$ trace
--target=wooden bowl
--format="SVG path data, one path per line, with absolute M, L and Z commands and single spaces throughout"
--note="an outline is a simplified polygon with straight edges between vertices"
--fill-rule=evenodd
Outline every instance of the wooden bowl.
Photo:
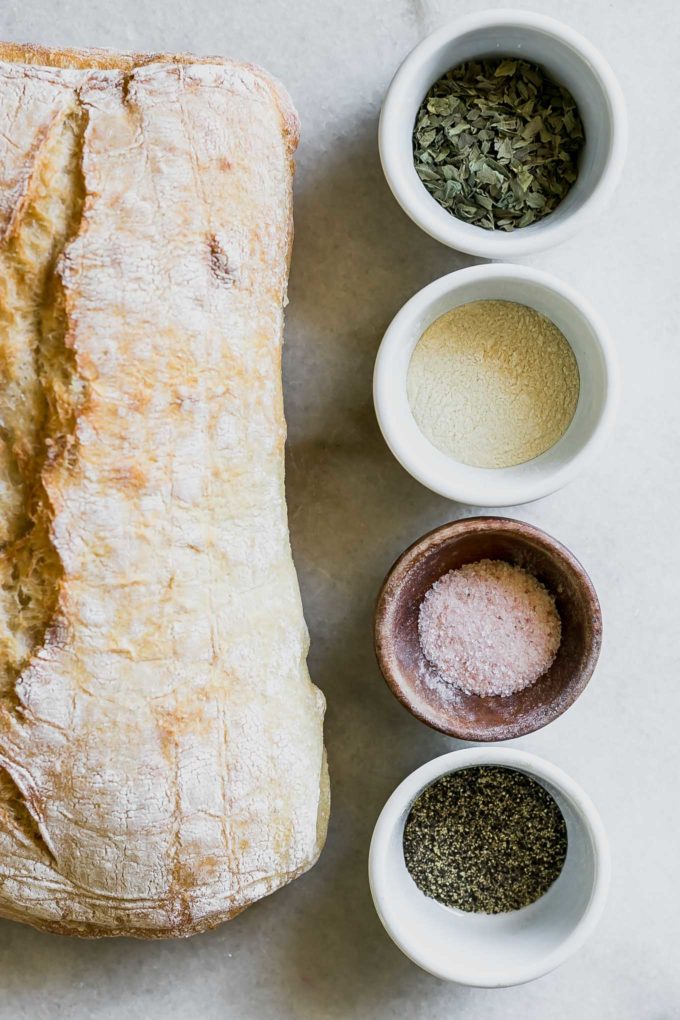
M 584 690 L 596 666 L 601 646 L 602 623 L 600 605 L 592 584 L 583 567 L 565 547 L 537 528 L 520 521 L 496 517 L 475 517 L 448 523 L 423 536 L 400 556 L 386 577 L 378 597 L 374 622 L 375 648 L 379 666 L 391 691 L 412 714 L 438 731 L 469 741 L 495 741 L 518 737 L 541 728 L 562 714 Z M 418 617 L 422 599 L 433 583 L 450 570 L 484 558 L 505 560 L 532 572 L 554 596 L 562 625 L 561 643 L 552 666 L 531 686 L 511 696 L 478 697 L 437 681 L 421 650 L 418 632 Z

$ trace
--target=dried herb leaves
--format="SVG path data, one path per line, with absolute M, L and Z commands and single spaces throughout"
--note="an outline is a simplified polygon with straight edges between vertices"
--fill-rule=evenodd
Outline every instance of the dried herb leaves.
M 553 211 L 569 191 L 577 176 L 577 162 L 586 137 L 574 98 L 539 67 L 522 60 L 497 59 L 465 62 L 449 71 L 432 86 L 418 111 L 413 135 L 414 167 L 427 190 L 445 209 L 462 220 L 489 229 L 511 230 L 534 223 Z

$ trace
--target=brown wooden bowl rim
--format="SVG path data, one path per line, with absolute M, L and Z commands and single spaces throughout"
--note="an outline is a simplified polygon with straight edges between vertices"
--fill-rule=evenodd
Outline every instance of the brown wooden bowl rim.
M 602 616 L 600 602 L 589 575 L 581 563 L 565 545 L 535 525 L 513 518 L 480 515 L 448 522 L 427 532 L 406 548 L 389 569 L 378 592 L 374 614 L 374 648 L 379 668 L 388 687 L 397 699 L 413 716 L 432 728 L 449 736 L 472 742 L 489 742 L 512 739 L 534 732 L 551 723 L 571 707 L 589 683 L 600 655 L 602 640 Z M 528 716 L 518 716 L 515 725 L 505 729 L 501 736 L 490 732 L 474 737 L 452 724 L 443 721 L 435 709 L 428 711 L 421 710 L 412 700 L 409 689 L 392 673 L 382 649 L 390 641 L 385 628 L 388 600 L 398 591 L 411 566 L 418 557 L 444 541 L 458 535 L 480 531 L 504 532 L 521 538 L 530 537 L 561 560 L 576 576 L 584 592 L 593 621 L 593 626 L 583 665 L 578 676 L 565 690 L 565 695 L 546 706 L 543 719 L 535 724 Z

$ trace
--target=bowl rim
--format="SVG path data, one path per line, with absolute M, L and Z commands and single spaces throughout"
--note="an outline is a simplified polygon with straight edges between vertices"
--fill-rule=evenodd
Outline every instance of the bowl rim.
M 373 619 L 374 650 L 380 671 L 391 693 L 413 716 L 431 728 L 455 738 L 478 743 L 493 742 L 514 739 L 542 729 L 566 712 L 581 695 L 590 682 L 600 656 L 602 641 L 602 614 L 599 599 L 593 584 L 585 568 L 569 549 L 546 532 L 532 524 L 512 518 L 485 515 L 457 519 L 430 530 L 406 548 L 388 570 L 377 595 Z M 490 531 L 508 533 L 521 538 L 528 536 L 556 556 L 574 573 L 585 590 L 594 624 L 584 665 L 578 678 L 568 689 L 568 693 L 557 701 L 546 707 L 539 723 L 534 724 L 526 717 L 519 717 L 515 724 L 497 735 L 487 731 L 476 738 L 442 718 L 436 710 L 424 710 L 415 704 L 410 694 L 411 688 L 401 683 L 391 668 L 385 649 L 387 645 L 385 622 L 390 604 L 416 559 L 424 552 L 439 544 L 438 540 L 478 531 Z
M 373 396 L 375 412 L 381 432 L 392 453 L 408 473 L 427 488 L 454 501 L 472 506 L 485 507 L 513 506 L 534 501 L 558 490 L 570 482 L 597 457 L 612 430 L 620 396 L 620 383 L 618 361 L 613 341 L 603 320 L 588 301 L 570 285 L 551 274 L 531 267 L 510 263 L 491 263 L 458 269 L 427 284 L 405 302 L 387 327 L 376 355 L 373 377 Z M 485 482 L 461 478 L 462 471 L 469 475 L 470 467 L 463 465 L 460 469 L 457 460 L 447 458 L 448 473 L 444 477 L 421 460 L 390 413 L 397 384 L 405 387 L 408 367 L 397 375 L 394 366 L 404 336 L 414 337 L 414 321 L 443 296 L 452 295 L 468 284 L 500 281 L 512 283 L 530 283 L 553 293 L 573 307 L 589 326 L 593 342 L 603 361 L 605 373 L 605 391 L 598 420 L 592 433 L 584 445 L 562 463 L 518 482 L 516 477 L 510 484 L 499 470 L 492 486 L 488 483 L 493 469 L 478 469 Z M 519 293 L 517 302 L 525 303 Z
M 397 70 L 388 87 L 381 109 L 378 131 L 378 147 L 384 175 L 395 198 L 403 210 L 421 229 L 440 242 L 459 251 L 481 257 L 504 259 L 534 253 L 562 243 L 598 214 L 610 200 L 620 180 L 626 156 L 628 133 L 626 106 L 623 92 L 609 63 L 593 43 L 561 21 L 536 12 L 501 8 L 468 15 L 450 22 L 428 35 L 410 51 Z M 530 233 L 494 231 L 478 228 L 477 233 L 470 233 L 453 215 L 443 220 L 435 208 L 420 202 L 415 186 L 421 182 L 412 181 L 403 171 L 403 162 L 394 143 L 403 130 L 403 107 L 412 90 L 412 79 L 417 70 L 441 49 L 457 37 L 478 29 L 508 26 L 548 35 L 579 55 L 590 67 L 605 96 L 611 128 L 611 142 L 602 174 L 580 206 L 558 221 L 551 222 L 549 216 L 535 224 Z
M 547 974 L 564 962 L 580 948 L 592 933 L 604 910 L 611 878 L 611 861 L 608 841 L 602 820 L 593 802 L 580 785 L 556 765 L 540 756 L 510 747 L 482 747 L 456 750 L 430 760 L 413 771 L 397 786 L 384 805 L 374 827 L 368 857 L 369 884 L 376 912 L 388 935 L 403 953 L 416 964 L 438 978 L 476 987 L 505 987 L 525 983 Z M 458 967 L 454 954 L 446 971 L 431 965 L 420 951 L 417 940 L 409 938 L 409 927 L 407 918 L 400 927 L 389 921 L 383 908 L 390 894 L 382 864 L 393 846 L 392 836 L 407 807 L 427 785 L 448 772 L 486 764 L 515 768 L 553 785 L 570 803 L 590 837 L 595 865 L 591 895 L 583 914 L 570 933 L 553 951 L 529 964 L 501 969 L 490 975 L 476 974 L 473 980 Z

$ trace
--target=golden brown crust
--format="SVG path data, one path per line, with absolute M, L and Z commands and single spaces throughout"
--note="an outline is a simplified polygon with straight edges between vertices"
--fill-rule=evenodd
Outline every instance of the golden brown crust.
M 54 551 L 58 606 L 44 600 L 44 619 L 27 633 L 30 658 L 0 702 L 0 913 L 47 931 L 83 936 L 184 937 L 215 926 L 312 866 L 325 840 L 330 795 L 320 727 L 324 701 L 309 681 L 305 664 L 307 638 L 287 539 L 282 464 L 284 427 L 280 389 L 281 302 L 285 291 L 291 234 L 291 149 L 297 139 L 297 120 L 286 93 L 259 69 L 232 61 L 63 50 L 0 44 L 7 130 L 0 138 L 0 168 L 17 186 L 10 264 L 7 323 L 26 318 L 26 337 L 6 329 L 4 354 L 23 347 L 40 424 L 26 472 L 35 483 L 23 500 L 27 517 L 49 525 L 35 537 L 41 564 Z M 204 600 L 211 577 L 216 597 Z
M 33 44 L 9 42 L 0 42 L 0 61 L 29 65 L 82 70 L 112 70 L 129 71 L 153 63 L 167 63 L 184 65 L 195 64 L 228 64 L 246 69 L 256 76 L 270 89 L 279 109 L 291 152 L 295 151 L 299 141 L 300 126 L 298 117 L 289 95 L 280 82 L 257 65 L 245 62 L 236 62 L 220 56 L 198 56 L 193 54 L 160 52 L 150 53 L 116 51 L 103 48 L 54 48 Z
M 129 70 L 147 63 L 160 61 L 177 63 L 198 62 L 222 62 L 221 57 L 209 60 L 191 57 L 185 54 L 174 55 L 165 53 L 144 53 L 120 52 L 102 48 L 77 49 L 73 48 L 53 48 L 34 44 L 10 42 L 0 42 L 0 60 L 14 63 L 71 69 Z

